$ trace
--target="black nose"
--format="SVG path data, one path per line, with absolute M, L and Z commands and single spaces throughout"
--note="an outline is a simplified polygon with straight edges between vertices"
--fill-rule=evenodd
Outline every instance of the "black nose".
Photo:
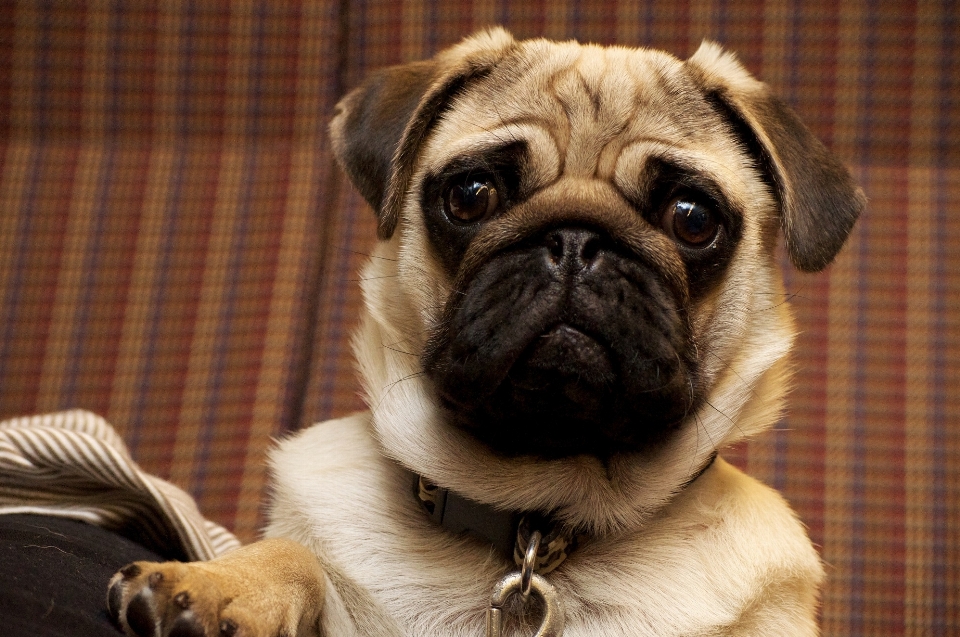
M 548 267 L 569 273 L 587 269 L 593 264 L 604 244 L 604 237 L 591 229 L 573 227 L 554 229 L 545 234 L 544 244 L 547 248 Z

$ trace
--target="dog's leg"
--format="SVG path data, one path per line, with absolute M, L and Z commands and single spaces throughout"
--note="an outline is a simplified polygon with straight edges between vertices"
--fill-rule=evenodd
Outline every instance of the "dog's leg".
M 319 621 L 325 595 L 324 572 L 316 556 L 300 544 L 288 540 L 270 539 L 255 543 L 208 562 L 135 562 L 121 569 L 111 580 L 106 603 L 113 619 L 130 637 L 305 637 L 319 635 Z

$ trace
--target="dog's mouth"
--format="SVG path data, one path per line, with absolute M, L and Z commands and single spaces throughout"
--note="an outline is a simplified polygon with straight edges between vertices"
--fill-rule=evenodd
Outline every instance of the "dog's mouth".
M 576 413 L 585 418 L 602 408 L 599 400 L 603 387 L 611 385 L 616 381 L 616 373 L 607 348 L 591 336 L 567 324 L 560 324 L 535 339 L 512 367 L 501 385 L 501 389 L 512 393 L 514 403 L 541 402 L 548 396 L 565 404 L 564 413 Z M 549 405 L 541 405 L 541 411 Z
M 461 392 L 453 382 L 441 383 L 440 397 L 455 424 L 502 453 L 513 455 L 523 454 L 551 458 L 585 454 L 607 457 L 615 453 L 638 450 L 663 438 L 682 418 L 690 404 L 669 387 L 668 377 L 677 377 L 677 371 L 657 373 L 641 388 L 630 387 L 631 379 L 625 378 L 614 361 L 616 357 L 601 341 L 567 324 L 561 324 L 534 339 L 516 360 L 491 393 L 477 400 L 470 392 Z
M 558 276 L 544 261 L 540 250 L 533 248 L 504 254 L 482 267 L 448 309 L 444 326 L 433 335 L 423 364 L 453 425 L 462 428 L 504 455 L 530 454 L 546 458 L 588 454 L 606 457 L 616 453 L 640 450 L 665 438 L 693 406 L 691 349 L 681 313 L 652 268 L 616 253 L 603 254 L 573 275 Z

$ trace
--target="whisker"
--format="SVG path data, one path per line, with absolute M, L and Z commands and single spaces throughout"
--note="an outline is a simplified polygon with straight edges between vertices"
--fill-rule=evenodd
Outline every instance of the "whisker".
M 347 279 L 346 282 L 358 282 L 375 280 L 380 279 L 392 278 L 396 278 L 400 275 L 396 274 L 388 275 L 370 277 L 361 277 L 354 279 Z
M 409 352 L 393 347 L 386 345 L 381 345 L 386 349 L 402 354 L 408 355 L 415 358 L 416 354 Z
M 384 260 L 394 262 L 398 261 L 397 259 L 389 258 L 371 254 L 366 252 L 351 249 L 343 247 L 339 247 L 338 249 L 343 252 L 353 253 L 354 254 L 374 259 Z
M 376 407 L 373 411 L 377 411 L 390 392 L 400 383 L 417 377 L 426 373 L 422 370 L 401 378 L 391 383 L 383 388 L 384 392 L 381 396 Z
M 737 422 L 725 413 L 717 408 L 708 400 L 704 399 L 704 402 L 713 409 L 719 414 L 725 418 L 742 434 L 745 434 Z
M 809 297 L 803 296 L 801 294 L 805 287 L 802 286 L 794 292 L 782 293 L 774 293 L 770 292 L 766 293 L 759 293 L 757 294 L 772 296 L 784 296 L 783 300 L 779 303 L 763 308 L 758 309 L 757 312 L 763 312 L 772 310 L 792 301 L 797 298 L 809 300 Z
M 755 388 L 749 385 L 743 377 L 727 362 L 714 352 L 708 350 L 707 353 L 711 355 L 721 363 L 724 371 L 728 370 L 734 374 L 740 381 L 745 388 L 755 397 L 757 396 Z

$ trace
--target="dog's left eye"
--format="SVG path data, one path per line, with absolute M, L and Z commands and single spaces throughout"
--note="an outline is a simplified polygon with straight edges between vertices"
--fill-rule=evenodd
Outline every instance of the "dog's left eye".
M 460 181 L 456 181 L 447 187 L 443 195 L 443 203 L 444 211 L 449 219 L 464 223 L 474 223 L 493 213 L 500 206 L 500 197 L 496 186 L 491 178 L 484 176 L 467 176 Z
M 700 248 L 710 245 L 719 233 L 720 225 L 713 210 L 703 204 L 684 198 L 675 198 L 667 206 L 660 224 L 668 235 L 689 247 Z

